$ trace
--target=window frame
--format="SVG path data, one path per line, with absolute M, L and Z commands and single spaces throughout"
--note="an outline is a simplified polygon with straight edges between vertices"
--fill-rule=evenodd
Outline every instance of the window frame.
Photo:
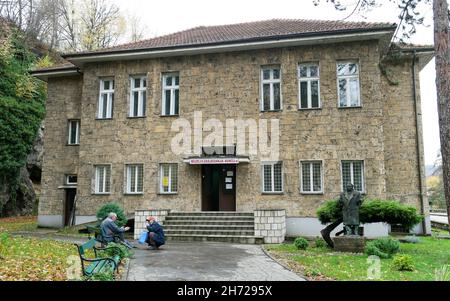
M 346 162 L 351 163 L 350 168 L 350 174 L 351 182 L 354 186 L 354 178 L 353 163 L 357 162 L 362 164 L 361 165 L 362 170 L 361 173 L 361 185 L 362 189 L 361 191 L 357 190 L 355 191 L 361 192 L 359 193 L 364 194 L 366 193 L 365 182 L 365 160 L 360 160 L 354 159 L 356 160 L 341 160 L 341 187 L 341 192 L 345 192 L 344 184 L 343 167 L 343 163 Z
M 69 119 L 68 122 L 68 138 L 67 145 L 72 146 L 76 146 L 80 145 L 80 131 L 81 121 L 78 119 Z M 76 127 L 75 132 L 76 137 L 75 138 L 75 143 L 72 143 L 72 122 L 76 122 Z
M 261 66 L 260 69 L 260 112 L 279 112 L 283 110 L 283 104 L 282 81 L 282 70 L 281 65 L 271 65 L 267 66 Z M 264 87 L 265 83 L 270 85 L 270 106 L 269 110 L 264 110 Z M 275 109 L 275 97 L 273 85 L 278 83 L 280 86 L 280 108 Z M 279 79 L 273 79 L 273 70 L 278 69 L 279 73 Z M 264 71 L 270 70 L 270 79 L 266 80 L 264 78 Z
M 76 174 L 66 174 L 65 177 L 65 185 L 72 186 L 77 186 L 78 184 L 78 175 Z M 69 181 L 69 177 L 77 177 L 77 182 L 71 182 Z
M 160 195 L 177 195 L 179 192 L 179 164 L 177 163 L 160 163 L 159 166 L 159 188 L 158 190 Z M 169 181 L 168 185 L 169 191 L 164 191 L 163 180 L 164 175 L 163 172 L 163 167 L 166 165 L 170 166 L 169 167 Z M 176 191 L 172 191 L 172 186 L 173 166 L 177 166 L 177 170 L 175 175 L 177 180 Z
M 361 81 L 360 77 L 361 71 L 361 66 L 359 60 L 341 60 L 336 62 L 336 70 L 337 88 L 337 92 L 338 108 L 342 109 L 353 108 L 361 108 L 362 106 L 361 91 Z M 350 94 L 350 84 L 349 86 L 350 79 L 352 79 L 355 78 L 358 80 L 358 105 L 356 106 L 351 106 L 351 100 L 349 96 Z M 342 64 L 356 64 L 357 66 L 357 74 L 355 75 L 339 75 L 338 72 L 338 66 Z M 340 88 L 339 83 L 341 79 L 345 79 L 347 84 L 346 98 L 347 98 L 346 106 L 341 106 L 340 92 Z
M 97 164 L 99 165 L 94 165 L 94 194 L 97 195 L 110 195 L 112 192 L 112 184 L 111 180 L 112 176 L 112 168 L 110 164 Z M 109 169 L 109 191 L 106 191 L 106 181 L 107 177 L 105 176 L 106 170 L 107 169 L 104 169 L 103 182 L 102 184 L 105 191 L 101 192 L 99 190 L 99 182 L 100 178 L 98 176 L 98 168 L 110 168 Z
M 100 85 L 98 102 L 97 115 L 97 120 L 108 120 L 113 119 L 114 115 L 114 109 L 115 87 L 115 78 L 113 77 L 103 77 L 105 78 L 100 78 Z M 102 97 L 105 93 L 107 96 L 107 103 L 106 116 L 104 117 L 102 116 L 104 109 L 103 104 Z M 105 81 L 110 81 L 112 84 L 112 89 L 106 90 L 103 89 Z M 109 105 L 110 107 L 107 106 Z M 110 110 L 107 109 L 109 108 Z
M 298 86 L 298 110 L 315 110 L 322 109 L 321 93 L 320 68 L 320 62 L 305 62 L 303 63 L 299 63 L 297 68 Z M 312 103 L 311 82 L 316 81 L 318 82 L 318 107 L 312 107 Z M 301 86 L 302 82 L 306 82 L 308 85 L 308 93 L 307 97 L 308 107 L 303 109 L 302 105 L 301 90 Z M 312 77 L 308 76 L 306 77 L 302 77 L 299 70 L 303 67 L 307 67 L 307 73 L 311 74 L 310 73 L 310 68 L 308 68 L 312 66 L 317 66 L 318 73 L 318 77 Z
M 147 115 L 147 101 L 148 95 L 147 91 L 148 87 L 148 75 L 130 75 L 130 88 L 128 118 L 145 118 Z M 136 115 L 133 115 L 135 101 L 134 96 L 135 91 L 138 93 L 138 100 L 137 111 Z M 139 79 L 140 83 L 140 87 L 138 88 L 134 87 L 136 79 Z M 145 80 L 145 88 L 143 84 Z M 142 96 L 145 92 L 145 97 Z M 141 114 L 138 112 L 141 111 Z
M 322 160 L 302 160 L 299 162 L 300 182 L 300 194 L 320 195 L 324 194 L 324 165 Z M 314 179 L 313 174 L 313 163 L 320 163 L 320 172 L 321 190 L 319 191 L 314 191 L 313 182 Z M 309 164 L 310 168 L 310 183 L 312 190 L 310 191 L 305 191 L 303 185 L 303 164 Z
M 131 164 L 125 164 L 125 174 L 126 178 L 125 183 L 125 194 L 128 195 L 143 195 L 144 193 L 144 182 L 145 184 L 144 177 L 144 164 L 140 163 L 135 163 Z M 135 187 L 136 191 L 134 192 L 131 191 L 131 167 L 136 167 L 135 172 Z M 137 191 L 139 186 L 139 176 L 138 178 L 139 171 L 139 167 L 143 168 L 142 169 L 142 191 Z
M 180 88 L 181 78 L 179 72 L 170 72 L 162 74 L 162 101 L 161 116 L 166 117 L 175 117 L 180 116 L 181 93 Z M 170 111 L 168 114 L 166 111 L 166 91 L 170 91 L 171 98 L 170 101 Z M 178 113 L 175 112 L 175 91 L 178 90 Z M 173 77 L 173 82 L 172 86 L 166 86 L 166 79 L 169 77 Z M 175 77 L 179 77 L 179 81 L 178 85 L 176 85 Z
M 261 190 L 262 194 L 267 195 L 279 195 L 284 194 L 284 175 L 283 170 L 284 170 L 282 161 L 278 161 L 274 162 L 262 162 L 261 165 Z M 275 191 L 275 177 L 274 166 L 280 164 L 281 166 L 281 191 Z M 264 167 L 266 166 L 271 166 L 271 185 L 272 190 L 270 191 L 265 191 L 265 184 Z

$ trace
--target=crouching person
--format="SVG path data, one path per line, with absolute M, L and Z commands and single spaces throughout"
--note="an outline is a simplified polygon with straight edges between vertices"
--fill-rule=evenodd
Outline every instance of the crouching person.
M 148 237 L 147 242 L 149 246 L 150 247 L 155 250 L 158 250 L 160 246 L 164 245 L 165 243 L 165 236 L 164 231 L 161 225 L 156 221 L 155 217 L 148 217 L 146 220 L 146 227 L 149 233 L 148 232 Z

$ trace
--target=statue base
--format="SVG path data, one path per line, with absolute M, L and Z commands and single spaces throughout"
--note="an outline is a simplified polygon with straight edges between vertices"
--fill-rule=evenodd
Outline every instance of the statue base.
M 365 238 L 360 236 L 350 235 L 352 236 L 345 236 L 337 237 L 333 238 L 334 246 L 334 250 L 340 252 L 360 253 L 364 253 L 365 245 Z

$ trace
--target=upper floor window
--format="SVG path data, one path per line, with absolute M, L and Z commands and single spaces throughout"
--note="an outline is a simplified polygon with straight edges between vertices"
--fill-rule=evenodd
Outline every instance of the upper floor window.
M 262 189 L 263 193 L 282 193 L 283 191 L 282 167 L 282 162 L 276 163 L 263 163 L 262 168 Z
M 341 62 L 337 64 L 338 89 L 339 97 L 339 107 L 356 107 L 361 106 L 360 95 L 359 70 L 359 66 L 357 62 Z
M 68 185 L 77 185 L 78 181 L 78 179 L 77 175 L 72 175 L 73 174 L 69 175 L 66 175 L 66 179 L 65 184 Z
M 111 191 L 111 166 L 109 165 L 99 165 L 95 166 L 95 193 L 98 194 L 109 194 Z
M 279 67 L 264 67 L 261 71 L 261 111 L 276 111 L 281 110 L 281 75 Z
M 127 165 L 126 168 L 126 193 L 129 194 L 139 194 L 143 193 L 143 165 L 141 164 L 135 164 L 133 165 Z
M 180 78 L 178 73 L 167 74 L 163 75 L 163 91 L 162 114 L 164 116 L 174 116 L 179 115 L 179 100 L 180 96 L 179 91 Z
M 178 165 L 176 164 L 161 164 L 160 167 L 160 193 L 163 194 L 174 194 L 178 192 Z
M 131 78 L 131 83 L 130 108 L 129 117 L 143 117 L 146 115 L 147 83 L 147 76 L 136 76 Z
M 356 191 L 363 192 L 364 190 L 364 161 L 342 161 L 342 179 L 343 191 L 345 191 L 348 184 L 353 184 Z
M 299 104 L 299 109 L 307 109 L 320 108 L 320 85 L 319 64 L 301 64 L 298 71 L 299 85 L 299 97 L 300 95 Z
M 301 192 L 310 194 L 317 193 L 323 193 L 322 174 L 322 162 L 318 161 L 312 161 L 310 162 L 301 162 Z
M 80 121 L 78 120 L 69 120 L 68 125 L 68 145 L 79 145 L 80 135 Z
M 111 119 L 113 116 L 114 94 L 114 89 L 115 83 L 114 79 L 100 79 L 100 92 L 98 108 L 98 112 L 97 119 Z

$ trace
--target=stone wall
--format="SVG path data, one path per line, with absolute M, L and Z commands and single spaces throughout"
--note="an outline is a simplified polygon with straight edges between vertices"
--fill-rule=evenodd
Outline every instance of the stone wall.
M 171 139 L 179 132 L 171 132 L 171 126 L 176 117 L 161 117 L 161 74 L 177 71 L 180 75 L 180 116 L 193 123 L 194 111 L 202 111 L 204 119 L 215 118 L 225 123 L 225 119 L 280 119 L 280 159 L 283 163 L 284 192 L 280 195 L 266 195 L 261 193 L 261 157 L 250 155 L 250 164 L 238 165 L 237 170 L 237 211 L 245 211 L 284 208 L 289 217 L 314 217 L 317 208 L 327 200 L 338 197 L 341 190 L 340 160 L 365 160 L 365 189 L 367 198 L 405 197 L 405 202 L 419 206 L 417 195 L 418 181 L 415 172 L 418 163 L 411 159 L 417 151 L 411 135 L 414 131 L 413 116 L 407 111 L 404 117 L 401 112 L 411 104 L 411 83 L 406 81 L 396 89 L 388 88 L 379 68 L 379 50 L 377 40 L 347 43 L 200 55 L 184 57 L 159 58 L 137 61 L 94 63 L 84 65 L 82 89 L 78 80 L 50 80 L 49 85 L 49 103 L 47 150 L 51 149 L 44 160 L 44 188 L 40 214 L 61 214 L 61 192 L 56 188 L 63 180 L 63 173 L 78 173 L 78 215 L 93 215 L 103 204 L 114 201 L 123 205 L 129 214 L 143 208 L 170 208 L 177 211 L 201 211 L 201 167 L 184 164 L 182 157 L 171 153 Z M 349 59 L 359 60 L 362 108 L 338 109 L 336 74 L 336 61 Z M 319 62 L 321 77 L 320 87 L 322 108 L 317 110 L 298 110 L 298 92 L 297 67 L 300 62 Z M 261 65 L 281 65 L 283 111 L 260 113 L 260 77 Z M 323 162 L 324 194 L 308 195 L 300 192 L 299 160 L 319 160 Z M 137 74 L 148 74 L 147 118 L 128 118 L 129 104 L 129 77 Z M 115 92 L 114 116 L 112 120 L 96 120 L 99 91 L 100 77 L 115 77 Z M 178 195 L 162 195 L 158 193 L 159 163 L 178 163 L 179 171 Z M 125 164 L 139 163 L 144 165 L 144 193 L 140 195 L 124 195 Z M 108 195 L 96 195 L 92 193 L 93 170 L 95 164 L 112 164 L 112 192 Z M 66 118 L 74 118 L 74 106 L 79 107 L 81 116 L 81 146 L 69 149 L 65 145 Z M 396 70 L 406 79 L 409 68 Z M 399 190 L 394 179 L 397 175 L 402 184 Z M 398 126 L 402 130 L 395 130 L 394 125 Z
M 283 243 L 285 239 L 286 233 L 286 210 L 254 210 L 255 220 L 255 236 L 264 238 L 264 243 L 269 244 L 276 244 Z
M 147 218 L 147 217 L 152 216 L 156 218 L 157 222 L 163 225 L 166 217 L 170 212 L 172 210 L 137 210 L 135 213 L 134 239 L 139 239 L 140 236 L 142 232 L 146 231 L 145 223 Z

